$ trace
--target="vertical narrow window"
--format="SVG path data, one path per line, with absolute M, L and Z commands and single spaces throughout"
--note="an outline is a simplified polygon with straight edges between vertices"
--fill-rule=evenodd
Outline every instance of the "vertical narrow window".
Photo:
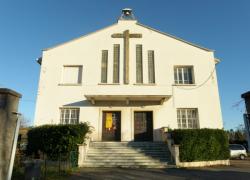
M 155 67 L 154 56 L 154 52 L 153 50 L 149 50 L 148 53 L 148 77 L 149 83 L 155 83 Z
M 101 70 L 101 83 L 107 83 L 107 79 L 108 67 L 108 50 L 102 50 L 102 55 Z
M 114 44 L 114 49 L 113 53 L 114 51 L 113 58 L 113 83 L 119 83 L 119 67 L 120 61 L 119 63 L 120 59 L 120 45 L 118 44 Z
M 136 45 L 136 83 L 143 83 L 143 74 L 142 59 L 142 45 Z

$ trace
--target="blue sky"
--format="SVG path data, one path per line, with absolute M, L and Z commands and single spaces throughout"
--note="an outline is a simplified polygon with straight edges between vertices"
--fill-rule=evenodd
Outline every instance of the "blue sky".
M 226 129 L 234 128 L 243 122 L 242 117 L 244 110 L 244 103 L 242 102 L 236 107 L 233 106 L 241 100 L 240 95 L 244 92 L 250 90 L 250 1 L 244 0 L 209 0 L 211 1 L 191 0 L 187 1 L 181 0 L 174 0 L 170 1 L 166 0 L 123 0 L 74 0 L 70 1 L 66 0 L 24 0 L 20 1 L 8 0 L 0 0 L 0 87 L 6 87 L 11 88 L 23 94 L 18 110 L 33 122 L 36 97 L 39 75 L 39 65 L 35 62 L 36 58 L 41 56 L 41 50 L 48 47 L 64 42 L 114 23 L 119 16 L 122 8 L 127 7 L 132 8 L 139 22 L 152 27 L 208 48 L 216 50 L 215 54 L 217 58 L 221 59 L 221 63 L 217 67 L 219 86 L 224 124 Z

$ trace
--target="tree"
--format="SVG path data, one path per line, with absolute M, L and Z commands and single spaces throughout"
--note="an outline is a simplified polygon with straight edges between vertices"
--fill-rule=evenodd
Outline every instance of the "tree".
M 25 128 L 30 126 L 30 119 L 29 119 L 24 115 L 23 114 L 19 117 L 21 122 L 20 123 L 20 128 Z
M 229 129 L 231 130 L 227 131 L 229 140 L 229 142 L 233 144 L 234 143 L 239 144 L 243 144 L 244 146 L 247 142 L 247 138 L 245 128 L 243 124 L 239 124 L 235 129 Z

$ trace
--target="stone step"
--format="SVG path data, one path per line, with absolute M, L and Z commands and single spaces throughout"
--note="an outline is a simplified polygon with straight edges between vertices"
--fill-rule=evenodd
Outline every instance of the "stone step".
M 116 160 L 118 159 L 125 160 L 129 159 L 128 160 L 132 159 L 130 160 L 156 160 L 154 159 L 164 161 L 166 160 L 166 161 L 170 159 L 170 157 L 168 156 L 163 157 L 159 156 L 149 157 L 151 156 L 105 156 L 107 157 L 101 156 L 87 156 L 86 159 L 89 160 L 87 159 L 100 160 Z
M 89 150 L 102 150 L 100 151 L 108 150 L 106 151 L 115 150 L 119 151 L 124 150 L 160 150 L 167 151 L 169 150 L 165 147 L 151 147 L 143 148 L 145 147 L 139 148 L 123 147 L 100 147 L 96 148 L 94 147 L 90 147 Z
M 114 153 L 110 152 L 94 152 L 88 151 L 88 155 L 95 155 L 110 156 L 110 155 L 115 156 L 126 156 L 130 155 L 128 156 L 133 155 L 131 156 L 135 155 L 135 156 L 139 154 L 148 156 L 152 156 L 156 155 L 161 156 L 169 156 L 169 153 L 165 152 L 154 152 L 156 151 L 149 152 L 145 153 L 147 152 L 141 153 L 143 152 L 118 152 Z
M 129 168 L 133 167 L 152 168 L 164 168 L 168 166 L 168 162 L 170 162 L 170 153 L 168 149 L 166 144 L 162 142 L 91 142 L 90 147 L 88 150 L 86 159 L 83 163 L 78 166 L 83 167 L 125 167 Z
M 90 147 L 160 147 L 166 145 L 165 143 L 161 142 L 91 142 Z
M 106 159 L 122 159 L 120 158 L 125 159 L 171 159 L 171 157 L 166 155 L 167 156 L 161 156 L 157 155 L 151 156 L 135 155 L 123 156 L 114 156 L 110 157 L 101 155 L 87 155 L 86 159 L 101 159 L 99 160 Z
M 164 142 L 153 142 L 149 141 L 133 142 L 121 141 L 113 142 L 115 141 L 111 142 L 96 141 L 92 141 L 91 144 L 100 145 L 117 145 L 121 146 L 126 145 L 136 145 L 134 146 L 143 145 L 158 145 L 167 144 Z
M 107 163 L 165 163 L 163 162 L 167 163 L 168 161 L 166 160 L 162 161 L 155 159 L 154 160 L 150 159 L 136 159 L 138 160 L 132 159 L 101 159 L 103 160 L 95 159 L 87 159 L 86 158 L 85 163 L 100 163 L 98 162 Z
M 152 165 L 150 166 L 155 165 L 165 165 L 165 166 L 169 164 L 166 162 L 84 162 L 83 166 L 84 165 L 91 165 L 91 166 L 95 165 L 99 166 L 98 165 L 106 166 L 104 165 L 110 166 L 114 165 L 119 166 L 121 166 L 125 165 L 123 166 L 139 165 Z
M 110 153 L 108 154 L 116 153 L 114 154 L 119 153 L 142 153 L 146 154 L 157 153 L 169 153 L 163 150 L 129 150 L 131 149 L 125 150 L 100 150 L 92 149 L 94 150 L 90 150 L 87 152 L 96 153 Z
M 93 164 L 95 165 L 85 164 L 80 164 L 79 167 L 94 168 L 146 168 L 151 169 L 156 168 L 158 169 L 163 168 L 167 168 L 170 166 L 168 165 L 109 165 L 107 164 L 103 165 L 99 165 Z
M 140 163 L 138 162 L 151 163 L 149 162 L 159 163 L 170 162 L 169 159 L 157 159 L 151 160 L 153 159 L 135 159 L 137 160 L 133 159 L 101 159 L 103 160 L 97 159 L 88 159 L 88 158 L 83 162 L 91 162 L 95 163 L 102 162 L 114 162 L 119 163 L 119 162 L 123 163 L 130 162 L 134 163 L 135 162 Z

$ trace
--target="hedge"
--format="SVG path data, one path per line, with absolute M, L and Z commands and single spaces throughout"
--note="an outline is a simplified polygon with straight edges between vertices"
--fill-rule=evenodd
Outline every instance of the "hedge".
M 29 130 L 28 135 L 27 155 L 31 155 L 36 154 L 40 151 L 46 154 L 49 158 L 58 159 L 61 153 L 62 154 L 68 154 L 72 151 L 77 151 L 78 149 L 77 144 L 80 144 L 84 142 L 85 137 L 87 133 L 91 132 L 91 127 L 87 124 L 89 123 L 80 123 L 82 124 L 78 124 L 72 125 L 74 124 L 66 125 L 45 125 L 36 127 Z
M 171 135 L 174 140 L 174 143 L 179 145 L 180 155 L 180 161 L 183 162 L 203 161 L 218 160 L 222 160 L 229 159 L 230 154 L 229 153 L 229 146 L 228 139 L 227 135 L 225 131 L 220 129 L 178 129 L 171 131 Z

